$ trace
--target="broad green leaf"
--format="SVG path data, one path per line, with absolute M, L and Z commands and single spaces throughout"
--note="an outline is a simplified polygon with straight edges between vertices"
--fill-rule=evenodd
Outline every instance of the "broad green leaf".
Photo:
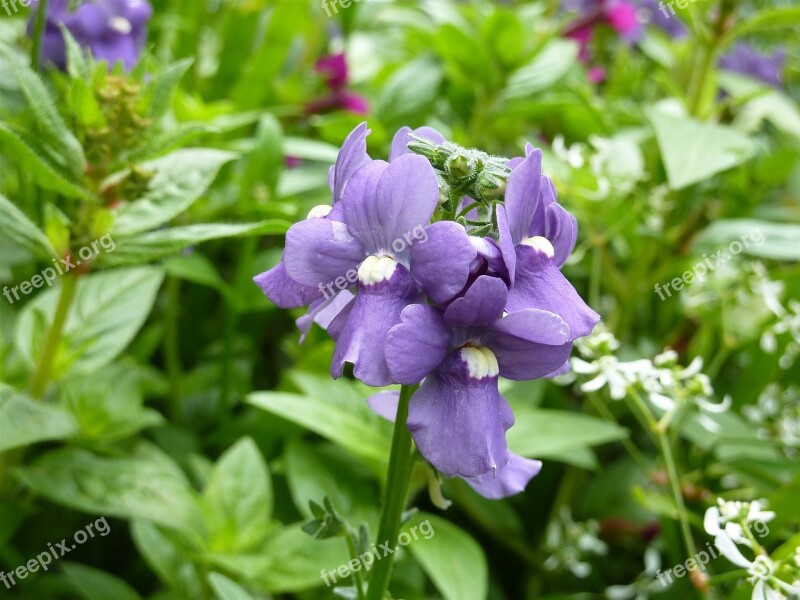
M 551 40 L 534 57 L 531 62 L 513 73 L 501 95 L 504 100 L 518 100 L 526 99 L 532 95 L 548 89 L 562 79 L 576 63 L 579 48 L 575 42 L 558 38 Z
M 249 395 L 247 399 L 248 403 L 309 429 L 370 462 L 375 466 L 384 465 L 388 459 L 391 435 L 391 425 L 371 412 L 368 407 L 364 397 L 357 394 L 336 396 L 338 387 L 349 385 L 341 380 L 327 383 L 327 391 L 321 391 L 307 395 L 278 392 L 256 392 Z
M 765 9 L 750 15 L 745 19 L 741 19 L 730 28 L 723 39 L 722 44 L 727 45 L 736 39 L 748 34 L 765 30 L 771 31 L 777 28 L 794 29 L 795 36 L 800 23 L 800 6 L 784 6 Z
M 56 374 L 62 376 L 67 372 L 90 373 L 106 365 L 122 353 L 141 327 L 149 314 L 164 276 L 163 269 L 147 266 L 96 273 L 80 278 L 74 300 L 66 322 L 62 344 L 56 361 Z M 35 343 L 41 328 L 35 315 L 44 315 L 44 328 L 49 330 L 58 300 L 60 288 L 50 288 L 24 307 L 18 321 L 15 337 L 17 347 L 24 360 L 31 366 L 38 363 L 41 350 Z
M 442 79 L 442 71 L 440 66 L 434 58 L 426 55 L 404 65 L 395 72 L 384 85 L 378 102 L 377 109 L 383 120 L 389 122 L 398 122 L 417 117 L 432 105 L 438 94 Z
M 403 528 L 410 540 L 406 547 L 423 568 L 445 600 L 485 600 L 488 596 L 488 569 L 485 555 L 479 544 L 465 532 L 448 521 L 427 513 L 418 513 Z M 416 526 L 416 540 L 411 532 Z
M 213 572 L 209 574 L 209 580 L 218 600 L 256 600 L 247 591 L 232 580 L 219 573 Z
M 116 600 L 141 600 L 141 596 L 125 582 L 117 577 L 105 571 L 77 563 L 61 561 L 58 565 L 65 574 L 67 579 L 84 600 L 107 600 L 112 598 Z
M 190 552 L 177 544 L 175 538 L 179 538 L 172 531 L 167 536 L 167 530 L 162 531 L 157 525 L 145 520 L 135 520 L 130 524 L 131 536 L 139 554 L 147 564 L 160 578 L 163 582 L 167 583 L 179 598 L 197 598 L 202 596 L 201 587 L 201 582 L 189 558 Z
M 214 467 L 203 494 L 204 503 L 210 510 L 209 517 L 213 524 L 211 528 L 213 537 L 212 546 L 216 551 L 247 551 L 256 542 L 264 538 L 272 511 L 273 497 L 271 482 L 267 466 L 261 453 L 251 438 L 243 438 L 224 453 Z
M 82 176 L 85 170 L 86 162 L 82 146 L 71 131 L 67 127 L 59 114 L 49 91 L 35 72 L 30 69 L 26 60 L 7 46 L 0 44 L 0 52 L 10 66 L 20 88 L 27 100 L 46 143 L 51 147 L 58 150 L 65 164 L 76 178 Z
M 0 453 L 14 448 L 26 446 L 34 443 L 64 439 L 75 435 L 78 430 L 78 426 L 74 418 L 69 414 L 50 405 L 35 402 L 25 396 L 16 393 L 10 388 L 0 389 Z
M 749 219 L 725 219 L 713 223 L 700 233 L 695 242 L 695 247 L 703 249 L 724 249 L 723 258 L 729 258 L 735 252 L 757 257 L 786 261 L 800 261 L 800 225 L 788 223 L 779 223 Z
M 323 162 L 332 164 L 337 160 L 339 152 L 339 148 L 331 144 L 325 142 L 303 138 L 291 137 L 285 137 L 283 143 L 283 150 L 285 155 L 307 160 Z
M 185 58 L 168 66 L 154 77 L 149 87 L 152 93 L 149 109 L 149 116 L 157 118 L 162 116 L 169 110 L 174 92 L 183 76 L 190 69 L 194 62 L 194 58 Z
M 190 207 L 210 186 L 222 166 L 236 157 L 234 153 L 211 149 L 181 149 L 161 158 L 139 165 L 142 170 L 156 172 L 144 196 L 122 205 L 116 213 L 112 234 L 116 236 L 130 235 L 150 230 L 170 220 Z
M 506 433 L 509 447 L 520 455 L 532 458 L 546 458 L 565 460 L 573 454 L 590 447 L 624 439 L 628 434 L 627 430 L 616 424 L 592 416 L 560 410 L 534 408 L 522 403 L 512 403 L 517 423 Z
M 5 197 L 0 194 L 0 235 L 21 248 L 48 260 L 57 254 L 44 232 L 40 229 L 18 208 Z
M 273 115 L 263 115 L 259 121 L 254 140 L 254 145 L 244 161 L 244 171 L 241 182 L 241 198 L 246 200 L 256 193 L 259 186 L 265 186 L 270 192 L 274 190 L 284 163 L 284 154 L 281 147 L 283 134 L 280 123 Z
M 136 456 L 116 458 L 103 457 L 82 449 L 66 448 L 50 452 L 18 471 L 19 478 L 30 490 L 56 503 L 89 513 L 128 519 L 139 518 L 191 534 L 198 532 L 199 516 L 196 495 L 178 466 L 154 447 L 142 447 Z
M 718 173 L 744 163 L 756 153 L 755 143 L 749 138 L 731 127 L 718 124 L 701 122 L 688 117 L 672 115 L 652 108 L 647 114 L 653 126 L 670 188 L 677 190 L 705 180 Z
M 291 224 L 282 220 L 266 220 L 257 223 L 239 224 L 202 224 L 159 230 L 130 237 L 122 236 L 115 238 L 117 247 L 115 251 L 105 254 L 101 254 L 98 258 L 101 264 L 118 266 L 142 263 L 175 254 L 190 246 L 210 240 L 255 235 L 283 235 Z
M 52 164 L 49 158 L 45 154 L 36 152 L 33 146 L 35 142 L 23 138 L 0 121 L 0 147 L 23 169 L 32 176 L 35 181 L 44 188 L 53 191 L 58 192 L 68 197 L 85 198 L 91 197 L 91 194 L 78 183 L 70 180 L 68 175 L 61 172 L 58 166 Z

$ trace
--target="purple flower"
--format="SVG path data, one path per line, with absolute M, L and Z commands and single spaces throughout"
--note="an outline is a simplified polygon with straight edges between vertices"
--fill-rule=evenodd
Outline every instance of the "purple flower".
M 357 114 L 366 114 L 370 111 L 368 102 L 364 97 L 349 90 L 349 76 L 345 53 L 339 53 L 320 58 L 315 65 L 316 72 L 324 77 L 330 92 L 322 98 L 313 101 L 306 107 L 306 111 L 312 114 L 341 109 Z
M 80 45 L 89 49 L 96 60 L 106 61 L 111 68 L 116 62 L 122 62 L 126 70 L 132 69 L 137 63 L 147 38 L 147 25 L 152 15 L 152 8 L 146 0 L 86 0 L 78 5 L 74 12 L 70 12 L 70 0 L 52 0 L 49 5 L 42 45 L 42 58 L 62 69 L 66 68 L 66 53 L 65 44 L 59 24 L 63 24 Z M 32 33 L 35 16 L 35 12 L 28 25 L 29 34 Z M 38 0 L 34 0 L 33 7 L 38 11 Z
M 577 220 L 556 201 L 555 187 L 550 179 L 541 174 L 541 152 L 528 145 L 525 158 L 511 161 L 512 171 L 506 188 L 505 205 L 498 207 L 499 244 L 507 270 L 510 289 L 506 311 L 513 312 L 533 308 L 552 312 L 560 316 L 569 327 L 569 339 L 574 340 L 590 333 L 600 318 L 580 297 L 574 288 L 560 271 L 573 249 L 577 238 Z
M 671 37 L 677 39 L 684 37 L 687 33 L 687 28 L 679 17 L 670 3 L 666 3 L 662 0 L 639 0 L 639 13 L 645 23 L 653 25 L 663 30 Z
M 783 88 L 783 84 L 781 75 L 785 61 L 785 52 L 779 50 L 770 55 L 760 53 L 746 43 L 737 43 L 733 49 L 720 58 L 719 65 L 722 69 L 747 75 L 759 80 L 777 89 Z
M 423 383 L 410 399 L 408 427 L 421 454 L 442 473 L 452 476 L 474 477 L 503 468 L 509 460 L 504 434 L 514 423 L 513 413 L 498 389 L 498 376 L 514 380 L 528 380 L 545 376 L 560 368 L 567 360 L 572 347 L 568 325 L 557 314 L 537 309 L 526 309 L 503 316 L 509 291 L 502 279 L 482 275 L 470 287 L 464 295 L 451 302 L 445 310 L 417 303 L 402 310 L 400 323 L 390 330 L 386 340 L 386 360 L 393 380 L 405 384 Z
M 514 495 L 522 492 L 532 478 L 540 473 L 542 466 L 541 461 L 525 458 L 508 450 L 505 465 L 496 471 L 490 470 L 483 474 L 475 477 L 461 477 L 477 492 L 488 499 L 499 499 Z M 399 391 L 382 391 L 368 398 L 369 407 L 378 414 L 391 422 L 395 421 L 399 399 Z
M 593 39 L 596 28 L 602 26 L 610 27 L 623 39 L 630 42 L 638 41 L 642 34 L 642 29 L 635 5 L 627 0 L 579 0 L 575 2 L 566 3 L 567 10 L 576 11 L 580 14 L 577 19 L 568 25 L 564 32 L 564 36 L 577 41 L 580 47 L 579 59 L 587 64 L 590 60 L 589 46 Z

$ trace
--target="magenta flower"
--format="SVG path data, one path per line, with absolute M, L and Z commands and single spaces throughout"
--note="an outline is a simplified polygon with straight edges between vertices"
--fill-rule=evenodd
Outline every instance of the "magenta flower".
M 364 97 L 349 90 L 349 76 L 345 55 L 341 53 L 323 57 L 318 60 L 315 66 L 316 72 L 324 77 L 329 91 L 327 95 L 310 103 L 306 109 L 308 113 L 319 113 L 334 110 L 345 110 L 357 114 L 366 114 L 370 111 L 368 102 Z
M 70 12 L 70 0 L 50 0 L 42 46 L 42 60 L 50 62 L 63 70 L 66 66 L 66 53 L 65 44 L 59 24 L 64 24 L 79 44 L 89 49 L 96 60 L 108 61 L 109 67 L 120 61 L 128 71 L 137 64 L 147 36 L 147 25 L 152 15 L 152 8 L 146 0 L 85 0 L 79 3 L 75 11 Z M 28 33 L 32 31 L 39 0 L 33 0 L 34 13 L 28 25 Z

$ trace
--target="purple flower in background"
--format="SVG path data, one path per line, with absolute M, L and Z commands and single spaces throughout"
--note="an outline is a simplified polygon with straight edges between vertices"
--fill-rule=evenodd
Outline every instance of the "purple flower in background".
M 339 53 L 320 58 L 315 65 L 316 72 L 324 77 L 329 90 L 328 95 L 310 103 L 306 109 L 308 113 L 318 113 L 330 110 L 342 109 L 357 114 L 367 114 L 370 106 L 364 97 L 348 90 L 349 77 L 345 54 Z
M 781 75 L 785 61 L 785 52 L 779 50 L 769 55 L 760 53 L 746 43 L 737 43 L 734 48 L 720 58 L 719 63 L 720 68 L 730 71 L 750 76 L 763 82 L 777 89 L 781 89 L 783 84 Z
M 49 5 L 42 45 L 42 60 L 50 62 L 62 69 L 66 67 L 66 55 L 65 42 L 59 25 L 63 24 L 80 45 L 89 49 L 96 60 L 107 61 L 110 67 L 118 62 L 122 62 L 126 71 L 132 69 L 137 63 L 147 38 L 147 25 L 152 15 L 152 8 L 146 0 L 85 0 L 79 4 L 74 12 L 70 12 L 70 0 L 52 0 Z M 35 12 L 28 25 L 29 34 L 33 31 Z M 38 11 L 38 0 L 34 0 L 34 9 Z
M 644 23 L 653 25 L 663 30 L 671 37 L 677 39 L 684 37 L 688 30 L 677 14 L 671 3 L 666 3 L 662 0 L 639 0 L 639 14 Z
M 445 310 L 417 303 L 402 310 L 400 323 L 390 330 L 385 343 L 386 360 L 393 380 L 405 384 L 423 383 L 411 398 L 407 425 L 421 454 L 442 473 L 451 476 L 475 477 L 502 469 L 509 460 L 504 433 L 514 424 L 514 416 L 498 389 L 498 377 L 519 380 L 535 379 L 556 371 L 566 362 L 571 350 L 570 332 L 566 323 L 557 314 L 537 309 L 526 309 L 503 316 L 508 297 L 508 289 L 502 279 L 482 275 L 470 287 L 464 295 L 451 302 Z
M 552 181 L 541 173 L 541 152 L 528 145 L 525 158 L 511 160 L 512 171 L 506 188 L 505 205 L 498 207 L 499 244 L 507 270 L 510 289 L 506 310 L 512 312 L 533 308 L 554 312 L 568 324 L 570 341 L 589 334 L 601 318 L 580 297 L 574 288 L 560 271 L 573 249 L 577 238 L 577 220 L 556 201 L 556 191 Z
M 594 32 L 597 27 L 604 26 L 610 27 L 623 39 L 631 42 L 636 41 L 640 38 L 642 33 L 641 24 L 638 18 L 636 6 L 627 0 L 579 0 L 575 2 L 565 2 L 565 9 L 572 11 L 576 11 L 580 14 L 577 19 L 568 25 L 564 32 L 564 36 L 573 39 L 578 42 L 580 49 L 579 57 L 585 64 L 591 60 L 589 46 L 594 38 Z
M 495 471 L 490 470 L 483 474 L 475 477 L 462 477 L 476 492 L 489 499 L 500 499 L 523 492 L 529 481 L 541 472 L 542 465 L 541 461 L 522 457 L 508 450 L 504 466 Z M 375 394 L 368 399 L 368 404 L 373 411 L 391 422 L 395 422 L 400 393 L 396 391 L 383 391 Z

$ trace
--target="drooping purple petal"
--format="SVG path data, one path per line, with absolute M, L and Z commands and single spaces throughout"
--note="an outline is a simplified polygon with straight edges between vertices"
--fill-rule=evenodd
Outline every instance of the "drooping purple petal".
M 286 274 L 285 266 L 282 260 L 275 267 L 253 278 L 255 282 L 269 299 L 280 308 L 289 309 L 307 305 L 322 295 L 318 288 L 304 285 L 297 282 Z
M 508 180 L 505 197 L 505 207 L 512 240 L 515 245 L 530 235 L 530 231 L 537 227 L 540 227 L 543 219 L 543 208 L 540 202 L 540 192 L 542 175 L 541 170 L 542 155 L 540 150 L 536 150 L 527 156 L 511 173 Z
M 544 237 L 550 241 L 555 251 L 553 260 L 558 268 L 563 267 L 573 250 L 577 241 L 578 225 L 576 218 L 559 204 L 554 202 L 545 208 L 545 228 Z
M 550 312 L 534 309 L 527 309 L 513 312 L 491 325 L 483 341 L 496 357 L 499 367 L 500 375 L 511 380 L 530 380 L 546 376 L 562 367 L 569 357 L 571 350 L 570 330 L 566 323 L 558 316 Z
M 295 323 L 301 333 L 299 343 L 303 344 L 307 335 L 310 330 L 313 323 L 317 323 L 321 327 L 329 332 L 329 333 L 335 340 L 338 336 L 335 331 L 330 331 L 331 323 L 342 313 L 347 310 L 353 301 L 355 296 L 348 290 L 342 290 L 334 296 L 326 298 L 320 298 L 311 304 L 306 314 L 296 319 Z
M 392 162 L 399 157 L 405 154 L 412 153 L 406 145 L 411 141 L 410 134 L 429 140 L 437 144 L 442 144 L 445 140 L 444 136 L 435 129 L 430 127 L 424 126 L 414 130 L 404 125 L 395 135 L 391 144 L 389 156 L 389 161 Z
M 444 322 L 441 311 L 428 305 L 415 304 L 406 307 L 401 314 L 401 321 L 389 331 L 386 342 L 385 354 L 390 373 L 396 382 L 409 385 L 418 383 L 443 362 L 447 354 L 451 338 L 450 331 Z
M 428 240 L 410 245 L 410 255 L 411 273 L 433 302 L 440 304 L 447 302 L 463 290 L 467 283 L 470 273 L 470 268 L 477 253 L 464 227 L 454 222 L 441 221 L 428 226 L 424 230 Z
M 544 250 L 523 244 L 517 246 L 517 263 L 515 284 L 510 291 L 506 309 L 510 313 L 530 308 L 536 308 L 555 313 L 566 322 L 570 330 L 570 339 L 574 340 L 589 334 L 600 319 L 599 315 L 588 306 L 554 263 L 553 257 Z
M 415 283 L 406 269 L 398 264 L 389 278 L 374 284 L 366 285 L 360 282 L 359 289 L 351 308 L 347 312 L 343 312 L 331 322 L 330 327 L 338 330 L 336 337 L 336 346 L 331 367 L 331 373 L 335 379 L 341 376 L 346 362 L 354 364 L 354 375 L 367 385 L 380 387 L 396 383 L 392 378 L 386 361 L 385 352 L 387 334 L 391 328 L 400 322 L 400 315 L 405 307 L 419 299 Z
M 332 293 L 337 288 L 342 289 L 347 286 L 346 274 L 356 269 L 363 259 L 365 255 L 361 245 L 350 233 L 344 224 L 333 220 L 316 218 L 298 222 L 287 231 L 284 261 L 286 272 L 292 279 L 305 285 L 317 287 L 321 290 L 326 288 Z M 341 277 L 342 286 L 335 283 Z
M 502 315 L 508 296 L 508 289 L 506 285 L 501 279 L 490 276 L 481 276 L 474 282 L 463 296 L 456 299 L 448 306 L 444 314 L 445 322 L 452 327 L 462 328 L 477 325 L 484 325 L 492 323 Z
M 400 392 L 395 390 L 384 390 L 372 395 L 368 398 L 367 402 L 372 411 L 383 418 L 393 423 L 395 422 L 399 403 Z
M 497 389 L 497 377 L 488 376 L 478 380 L 470 377 L 468 366 L 459 352 L 452 352 L 440 367 L 426 378 L 410 400 L 408 427 L 421 454 L 443 474 L 453 476 L 475 477 L 494 469 L 499 470 L 508 462 L 508 456 L 505 433 L 514 423 L 513 413 Z
M 355 173 L 359 169 L 371 160 L 367 152 L 366 138 L 371 132 L 364 121 L 352 130 L 343 143 L 330 177 L 332 183 L 333 203 L 335 204 L 341 200 L 343 192 L 348 182 Z
M 506 465 L 496 473 L 490 471 L 474 478 L 464 478 L 467 482 L 476 492 L 489 499 L 500 499 L 523 492 L 530 480 L 540 473 L 542 466 L 541 461 L 524 458 L 509 451 L 509 459 Z

